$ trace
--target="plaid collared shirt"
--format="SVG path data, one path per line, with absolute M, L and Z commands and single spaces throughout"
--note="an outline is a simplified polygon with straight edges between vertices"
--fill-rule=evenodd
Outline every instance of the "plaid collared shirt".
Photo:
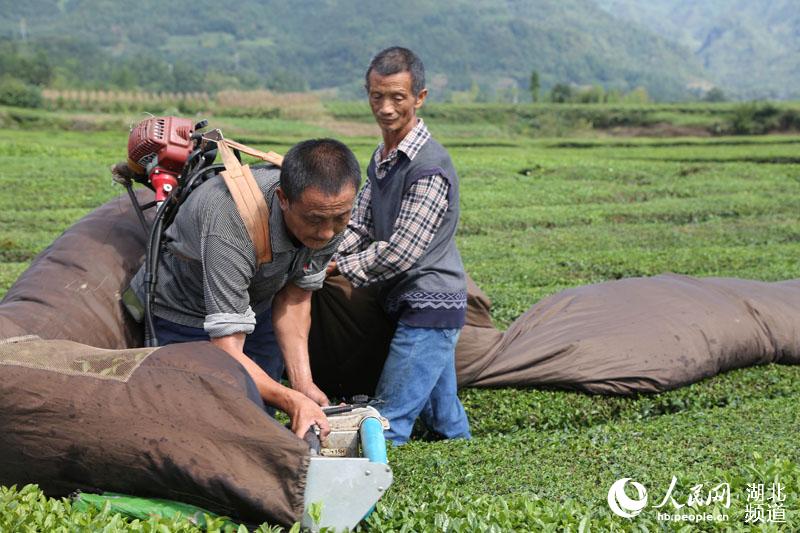
M 373 220 L 370 206 L 371 196 L 371 184 L 369 178 L 358 196 L 349 225 L 335 257 L 339 270 L 354 286 L 359 287 L 386 280 L 411 268 L 423 254 L 435 235 L 448 208 L 448 183 L 441 175 L 432 175 L 420 179 L 412 185 L 404 195 L 392 235 L 388 241 L 375 241 Z M 374 154 L 377 178 L 381 180 L 398 161 L 399 152 L 403 152 L 412 161 L 431 135 L 420 118 L 413 130 L 385 158 L 381 159 L 384 144 L 380 143 Z
M 383 142 L 380 142 L 373 156 L 376 167 L 376 173 L 378 180 L 383 179 L 388 172 L 396 163 L 399 156 L 399 152 L 403 152 L 412 161 L 419 151 L 431 136 L 422 119 L 418 119 L 418 123 L 395 148 L 385 158 L 381 159 L 381 154 L 385 146 Z

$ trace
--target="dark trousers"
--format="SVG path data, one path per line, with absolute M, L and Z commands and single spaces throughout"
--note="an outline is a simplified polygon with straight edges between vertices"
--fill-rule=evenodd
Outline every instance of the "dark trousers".
M 272 323 L 271 308 L 257 315 L 255 330 L 246 337 L 243 351 L 267 373 L 273 380 L 280 382 L 284 372 L 284 361 L 276 339 Z M 177 343 L 210 340 L 210 338 L 204 329 L 178 324 L 156 316 L 154 318 L 155 334 L 160 346 Z M 267 407 L 269 413 L 274 415 L 274 409 Z

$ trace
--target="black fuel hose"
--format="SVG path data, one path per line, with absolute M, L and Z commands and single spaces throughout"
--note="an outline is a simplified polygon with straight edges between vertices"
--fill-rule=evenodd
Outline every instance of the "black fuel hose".
M 203 153 L 197 150 L 192 153 L 187 161 L 187 167 L 191 167 L 191 163 L 199 153 L 200 158 L 183 181 L 184 185 L 173 189 L 158 209 L 150 230 L 145 262 L 145 300 L 144 305 L 145 339 L 145 346 L 150 347 L 158 346 L 152 312 L 158 276 L 158 269 L 161 250 L 161 244 L 165 228 L 173 221 L 178 209 L 191 191 L 196 181 L 212 171 L 219 170 L 221 166 L 206 166 L 215 159 L 216 150 Z

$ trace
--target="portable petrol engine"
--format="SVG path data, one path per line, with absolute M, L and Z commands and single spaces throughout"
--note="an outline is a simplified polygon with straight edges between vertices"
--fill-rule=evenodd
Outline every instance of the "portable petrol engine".
M 155 191 L 157 203 L 162 203 L 178 184 L 178 178 L 194 147 L 192 136 L 195 130 L 195 124 L 189 119 L 167 116 L 169 117 L 152 117 L 141 122 L 132 129 L 128 141 L 128 166 L 137 175 L 146 176 L 146 184 Z

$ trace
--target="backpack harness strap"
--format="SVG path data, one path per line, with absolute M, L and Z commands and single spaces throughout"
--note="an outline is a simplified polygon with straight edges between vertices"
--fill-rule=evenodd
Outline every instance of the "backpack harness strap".
M 224 138 L 220 136 L 216 142 L 225 167 L 221 174 L 229 190 L 252 241 L 255 247 L 258 266 L 272 261 L 272 254 L 269 229 L 269 209 L 264 195 L 261 191 L 255 179 L 249 166 L 241 163 L 233 153 L 234 149 L 281 167 L 283 157 L 273 152 L 263 152 Z

